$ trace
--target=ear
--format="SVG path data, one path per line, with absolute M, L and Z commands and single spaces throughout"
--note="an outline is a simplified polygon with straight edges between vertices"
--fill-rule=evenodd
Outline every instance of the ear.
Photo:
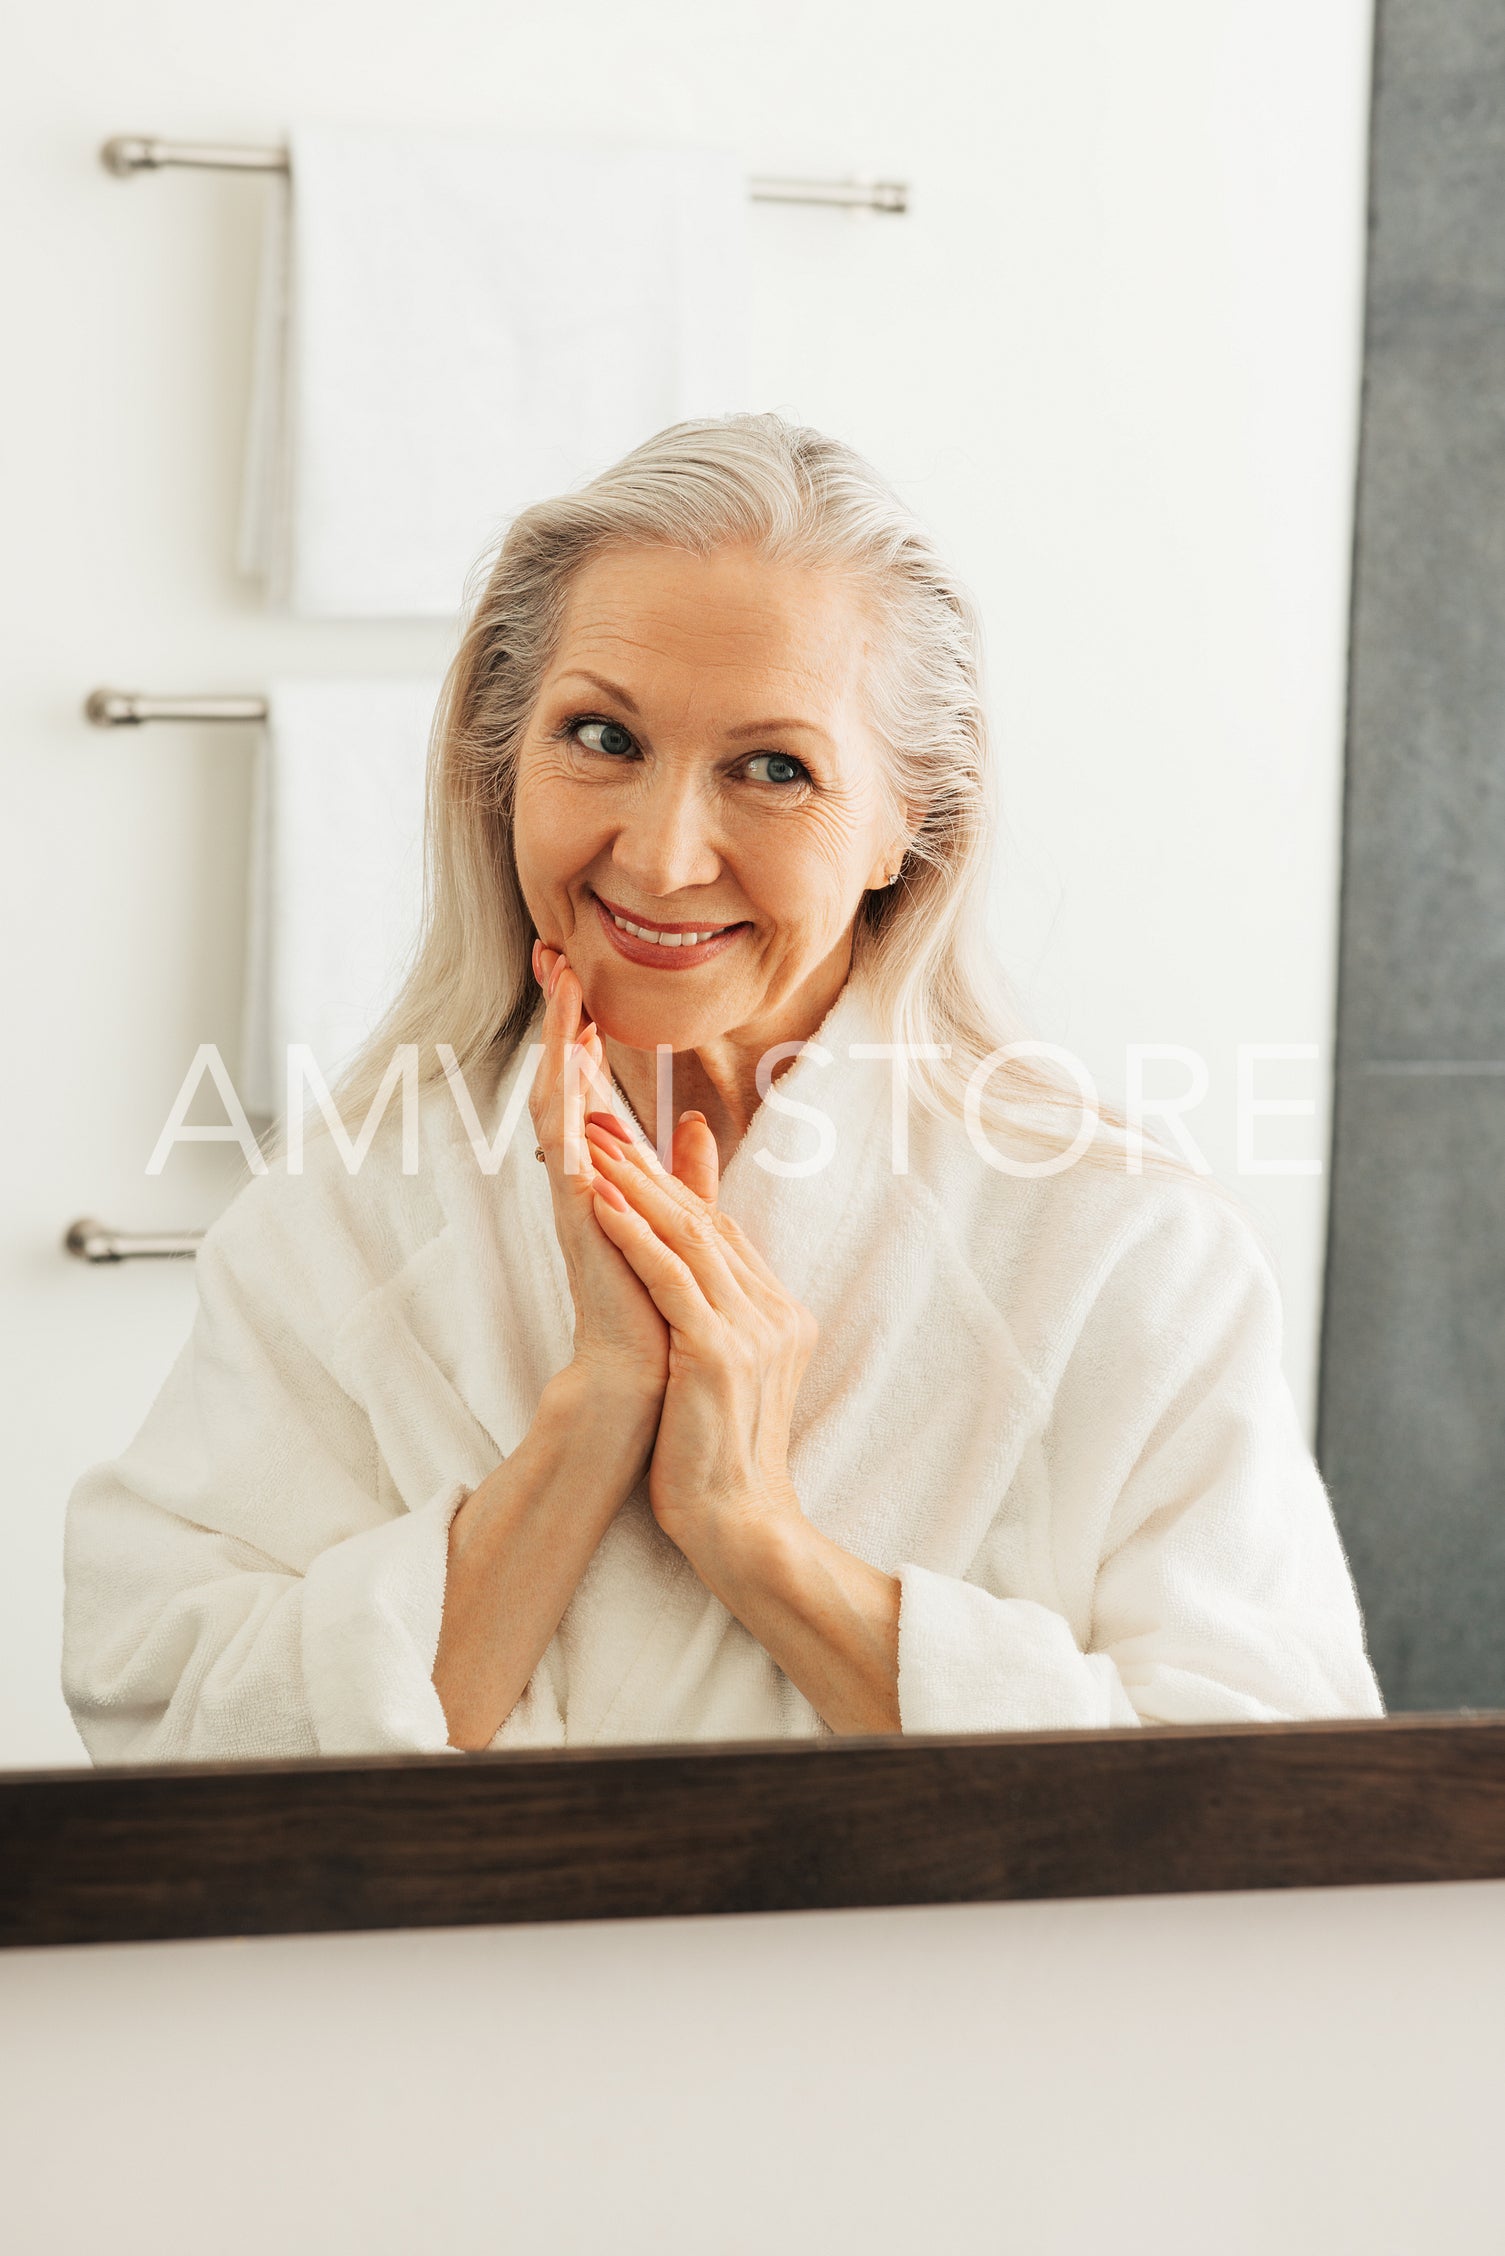
M 896 877 L 920 823 L 921 811 L 907 798 L 894 795 L 891 784 L 885 793 L 887 804 L 885 812 L 896 826 L 870 869 L 864 890 L 883 890 Z
M 911 835 L 908 831 L 899 833 L 890 839 L 873 864 L 866 882 L 866 890 L 881 890 L 886 888 L 897 876 L 911 841 Z

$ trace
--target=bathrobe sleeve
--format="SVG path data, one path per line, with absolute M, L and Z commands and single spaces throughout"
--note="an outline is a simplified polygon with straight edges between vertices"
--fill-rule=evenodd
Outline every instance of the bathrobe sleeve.
M 446 1750 L 448 1732 L 431 1674 L 443 1601 L 449 1523 L 469 1485 L 456 1476 L 409 1510 L 382 1472 L 371 1423 L 328 1366 L 332 1321 L 309 1282 L 318 1272 L 317 1242 L 299 1269 L 294 1227 L 266 1228 L 266 1177 L 250 1185 L 203 1238 L 196 1263 L 198 1303 L 191 1333 L 135 1438 L 121 1455 L 87 1470 L 72 1489 L 66 1518 L 63 1689 L 86 1748 L 97 1762 L 142 1762 Z
M 1129 1232 L 1081 1324 L 1056 1388 L 1041 1447 L 1049 1516 L 1045 1537 L 1063 1594 L 1061 1610 L 1009 1593 L 1002 1542 L 986 1543 L 963 1577 L 911 1564 L 900 1569 L 899 1688 L 902 1728 L 918 1733 L 1379 1715 L 1383 1703 L 1365 1649 L 1361 1615 L 1322 1477 L 1305 1441 L 1282 1362 L 1282 1313 L 1278 1282 L 1248 1222 L 1199 1186 L 1175 1186 Z

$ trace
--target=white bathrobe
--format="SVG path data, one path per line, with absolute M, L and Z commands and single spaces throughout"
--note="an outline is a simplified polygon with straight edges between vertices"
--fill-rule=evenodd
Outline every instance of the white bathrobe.
M 961 1125 L 910 1109 L 907 1169 L 896 1169 L 891 1062 L 850 1057 L 848 1045 L 887 1038 L 852 980 L 805 1051 L 779 1079 L 726 1170 L 719 1197 L 821 1327 L 796 1405 L 789 1468 L 805 1514 L 833 1540 L 900 1580 L 899 1705 L 907 1734 L 1378 1714 L 1381 1705 L 1331 1508 L 1282 1371 L 1280 1292 L 1251 1226 L 1201 1185 L 1079 1164 L 1030 1181 L 986 1163 Z M 487 1173 L 447 1082 L 423 1092 L 419 1171 L 403 1175 L 395 1113 L 354 1175 L 331 1138 L 312 1138 L 301 1175 L 279 1162 L 238 1192 L 201 1242 L 193 1332 L 125 1452 L 83 1473 L 68 1502 L 64 1688 L 90 1755 L 105 1762 L 446 1750 L 448 1730 L 432 1680 L 453 1512 L 525 1434 L 546 1381 L 572 1357 L 572 1307 L 522 1089 L 501 1167 Z M 496 1747 L 824 1735 L 817 1712 L 654 1523 L 642 1484 L 620 1507 Z M 473 1096 L 489 1143 L 529 1062 L 526 1043 Z

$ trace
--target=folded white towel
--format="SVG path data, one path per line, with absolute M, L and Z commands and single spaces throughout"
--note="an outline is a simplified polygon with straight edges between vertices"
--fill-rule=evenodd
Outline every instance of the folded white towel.
M 709 147 L 603 148 L 586 135 L 540 143 L 397 130 L 300 128 L 289 134 L 290 178 L 269 196 L 240 543 L 241 569 L 265 576 L 269 598 L 305 617 L 451 616 L 460 606 L 467 571 L 518 508 L 581 481 L 672 421 L 745 407 L 748 316 L 745 165 L 733 151 Z
M 438 676 L 372 681 L 277 681 L 268 688 L 269 723 L 258 749 L 254 780 L 245 994 L 238 1092 L 248 1112 L 268 1118 L 284 1113 L 288 1043 L 307 1042 L 328 1082 L 365 1038 L 395 993 L 420 928 L 426 743 L 440 684 Z

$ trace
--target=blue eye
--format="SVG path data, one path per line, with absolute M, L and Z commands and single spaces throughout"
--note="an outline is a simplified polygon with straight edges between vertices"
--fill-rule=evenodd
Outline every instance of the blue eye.
M 749 768 L 757 761 L 769 761 L 776 771 L 761 779 L 780 784 L 798 782 L 806 773 L 801 763 L 789 756 L 777 753 L 761 753 L 752 756 L 748 764 Z
M 612 756 L 619 757 L 633 748 L 633 740 L 629 733 L 618 724 L 598 719 L 583 718 L 572 723 L 571 730 L 589 749 L 598 750 Z M 587 731 L 597 732 L 593 742 Z

